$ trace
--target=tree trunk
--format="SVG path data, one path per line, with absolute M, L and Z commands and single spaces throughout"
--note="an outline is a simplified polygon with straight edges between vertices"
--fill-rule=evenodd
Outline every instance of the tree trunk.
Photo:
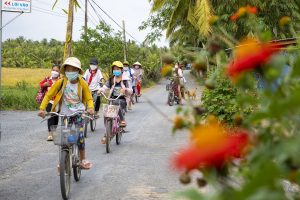
M 71 56 L 72 44 L 72 36 L 73 22 L 73 18 L 74 4 L 74 0 L 69 0 L 68 18 L 67 24 L 66 39 L 64 50 L 64 60 L 69 57 Z

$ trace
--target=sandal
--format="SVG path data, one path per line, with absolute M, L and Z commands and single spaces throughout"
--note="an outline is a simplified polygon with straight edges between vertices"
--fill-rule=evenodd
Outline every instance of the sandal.
M 82 160 L 80 164 L 81 169 L 86 170 L 87 170 L 91 169 L 92 165 L 89 161 L 85 160 Z
M 104 136 L 101 140 L 102 145 L 103 144 L 106 144 L 106 136 Z
M 51 135 L 49 135 L 47 139 L 47 141 L 53 141 L 53 136 Z
M 126 127 L 127 125 L 125 121 L 122 121 L 120 124 L 121 127 Z

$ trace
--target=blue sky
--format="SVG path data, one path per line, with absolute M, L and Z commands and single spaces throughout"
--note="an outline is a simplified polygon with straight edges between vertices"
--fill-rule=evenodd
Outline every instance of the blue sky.
M 15 38 L 23 35 L 26 39 L 40 40 L 44 38 L 50 39 L 53 38 L 62 41 L 65 39 L 67 16 L 62 9 L 67 9 L 68 5 L 68 0 L 59 0 L 59 1 L 53 11 L 52 6 L 55 0 L 32 0 L 32 12 L 23 14 L 10 24 L 3 29 L 3 41 L 9 38 Z M 138 28 L 142 22 L 148 18 L 150 14 L 150 5 L 148 0 L 93 0 L 120 24 L 122 24 L 122 20 L 125 20 L 126 24 L 126 30 L 140 42 L 142 42 L 149 30 L 143 31 L 139 31 Z M 80 37 L 80 31 L 84 23 L 84 11 L 83 13 L 84 5 L 84 0 L 78 0 L 79 4 L 82 5 L 82 9 L 76 9 L 73 33 L 73 40 L 78 40 Z M 95 27 L 99 19 L 90 6 L 89 7 L 89 27 Z M 95 6 L 94 6 L 106 23 L 110 24 L 115 30 L 119 30 L 119 28 Z M 5 12 L 3 14 L 3 25 L 7 23 L 11 19 L 18 14 Z M 160 46 L 168 44 L 167 43 L 164 38 L 160 42 L 156 43 Z M 132 39 L 129 35 L 126 39 Z M 91 4 L 92 0 L 90 0 Z

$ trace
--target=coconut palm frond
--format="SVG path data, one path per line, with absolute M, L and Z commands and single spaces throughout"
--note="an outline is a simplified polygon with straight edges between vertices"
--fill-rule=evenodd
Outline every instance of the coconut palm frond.
M 54 8 L 56 5 L 58 1 L 59 0 L 55 0 L 55 1 L 52 7 L 52 10 L 54 10 Z
M 176 5 L 174 10 L 171 15 L 170 20 L 167 27 L 166 31 L 166 35 L 168 38 L 173 31 L 174 31 L 178 24 L 179 24 L 183 23 L 186 18 L 186 15 L 188 11 L 188 2 L 185 0 L 178 0 L 177 4 Z
M 212 9 L 209 1 L 207 0 L 197 0 L 195 4 L 195 5 L 190 4 L 189 14 L 188 15 L 188 19 L 193 26 L 198 30 L 201 35 L 206 36 L 211 32 L 211 27 L 209 23 L 209 20 L 212 15 Z
M 162 8 L 164 4 L 165 4 L 167 0 L 153 0 L 153 4 L 152 7 L 151 12 L 154 12 Z

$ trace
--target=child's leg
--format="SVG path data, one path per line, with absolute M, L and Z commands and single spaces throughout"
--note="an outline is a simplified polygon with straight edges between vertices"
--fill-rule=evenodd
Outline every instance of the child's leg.
M 140 81 L 138 81 L 137 88 L 137 94 L 140 95 L 141 85 Z

